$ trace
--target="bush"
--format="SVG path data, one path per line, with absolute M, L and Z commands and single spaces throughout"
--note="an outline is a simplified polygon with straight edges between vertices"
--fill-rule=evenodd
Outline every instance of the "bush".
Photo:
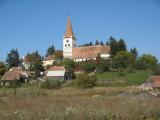
M 96 68 L 96 72 L 101 73 L 108 71 L 109 71 L 109 66 L 110 68 L 109 61 L 104 59 L 100 59 L 99 63 L 98 63 Z
M 48 79 L 42 83 L 41 84 L 41 88 L 48 89 L 57 89 L 61 88 L 61 81 L 59 80 Z
M 96 86 L 97 77 L 95 75 L 81 74 L 80 74 L 74 82 L 75 86 L 79 88 L 90 88 Z
M 83 63 L 82 68 L 85 72 L 90 73 L 88 72 L 93 72 L 96 68 L 96 64 L 93 62 L 85 62 L 87 63 Z
M 119 70 L 118 73 L 119 76 L 124 76 L 125 74 L 124 70 Z
M 136 71 L 134 67 L 130 66 L 127 68 L 127 73 L 135 73 Z

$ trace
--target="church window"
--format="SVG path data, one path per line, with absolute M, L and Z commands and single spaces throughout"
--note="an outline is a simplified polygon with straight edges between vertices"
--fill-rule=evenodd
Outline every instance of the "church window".
M 67 45 L 70 47 L 70 44 Z
M 65 44 L 65 47 L 67 47 L 67 44 Z

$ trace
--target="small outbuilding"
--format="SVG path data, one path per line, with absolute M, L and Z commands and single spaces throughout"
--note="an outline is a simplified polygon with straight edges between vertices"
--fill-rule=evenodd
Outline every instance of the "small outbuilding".
M 10 69 L 11 70 L 7 72 L 2 76 L 1 80 L 1 84 L 4 85 L 9 84 L 7 85 L 16 84 L 14 83 L 18 84 L 22 83 L 27 82 L 28 78 L 28 76 L 26 72 L 21 69 L 23 68 L 19 67 L 14 67 Z
M 64 80 L 65 74 L 65 70 L 64 66 L 52 66 L 47 70 L 46 77 L 48 79 L 55 79 Z
M 144 83 L 139 87 L 146 90 L 154 90 L 158 91 L 156 90 L 160 91 L 160 76 L 150 76 L 145 83 Z
M 44 59 L 43 61 L 43 65 L 46 69 L 47 66 L 49 66 L 53 65 L 53 63 L 55 60 L 55 55 L 50 55 Z

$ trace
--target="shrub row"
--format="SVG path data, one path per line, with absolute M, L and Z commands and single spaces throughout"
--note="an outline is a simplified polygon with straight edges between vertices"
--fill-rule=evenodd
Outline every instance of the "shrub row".
M 74 86 L 80 88 L 90 88 L 96 86 L 97 78 L 95 75 L 90 75 L 83 73 L 85 74 L 81 74 L 77 76 L 77 78 L 74 82 Z
M 47 80 L 41 83 L 41 88 L 48 89 L 57 89 L 61 88 L 61 81 L 59 80 L 47 79 Z

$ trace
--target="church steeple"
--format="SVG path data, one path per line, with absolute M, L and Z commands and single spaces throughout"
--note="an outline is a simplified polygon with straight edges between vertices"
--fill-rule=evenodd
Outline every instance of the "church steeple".
M 67 38 L 71 38 L 76 39 L 74 34 L 73 31 L 71 22 L 70 17 L 69 15 L 68 18 L 67 25 L 65 35 L 64 37 Z
M 66 30 L 63 40 L 63 57 L 66 58 L 72 58 L 72 50 L 75 46 L 76 48 L 76 39 L 74 35 L 71 22 L 70 17 L 70 15 L 68 18 Z

